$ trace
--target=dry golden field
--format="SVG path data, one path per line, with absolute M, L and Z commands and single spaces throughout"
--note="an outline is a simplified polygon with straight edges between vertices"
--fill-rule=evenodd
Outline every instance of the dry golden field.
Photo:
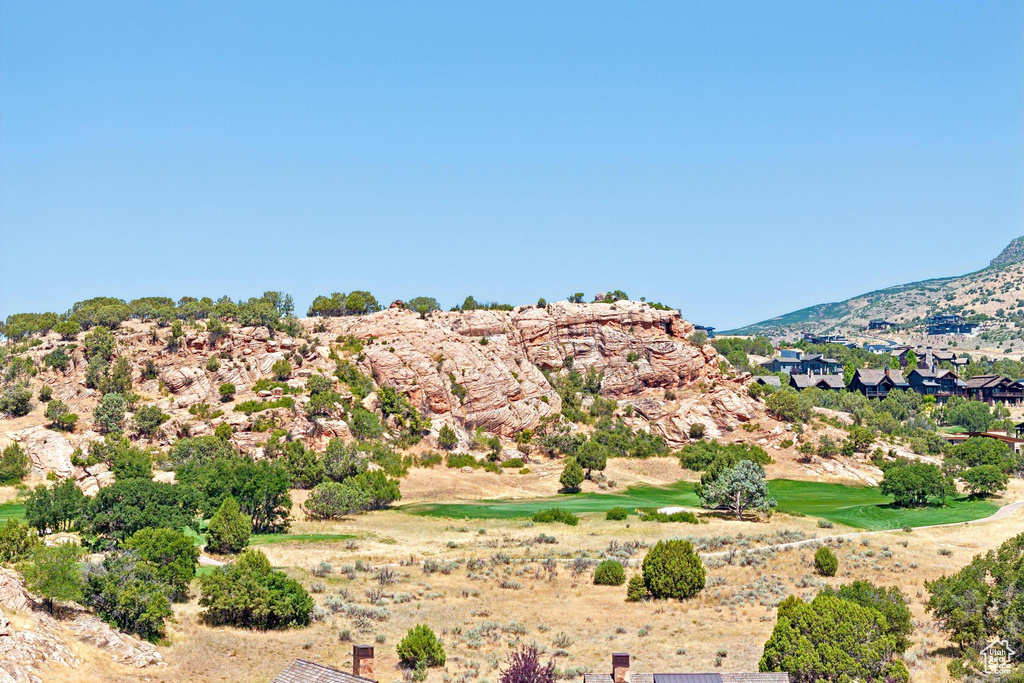
M 76 670 L 54 669 L 55 680 L 106 681 L 267 681 L 298 656 L 348 671 L 353 641 L 376 644 L 376 677 L 384 682 L 403 678 L 394 648 L 406 631 L 418 622 L 430 625 L 446 641 L 447 666 L 429 671 L 430 681 L 494 681 L 511 644 L 536 642 L 568 676 L 585 670 L 608 671 L 611 651 L 630 651 L 636 671 L 756 670 L 761 650 L 775 623 L 775 603 L 790 594 L 811 596 L 825 582 L 836 585 L 858 578 L 902 587 L 918 620 L 907 660 L 914 681 L 944 680 L 947 644 L 924 611 L 925 581 L 955 570 L 975 556 L 1024 529 L 1024 510 L 998 520 L 963 526 L 867 534 L 835 544 L 840 562 L 838 576 L 825 580 L 814 575 L 811 546 L 759 554 L 750 550 L 784 540 L 842 534 L 850 529 L 820 529 L 815 519 L 778 514 L 765 522 L 714 519 L 701 525 L 606 521 L 601 514 L 584 515 L 578 527 L 513 520 L 455 520 L 415 516 L 395 509 L 330 523 L 304 521 L 298 506 L 304 492 L 296 491 L 296 518 L 292 533 L 345 533 L 355 538 L 328 542 L 289 542 L 259 546 L 273 562 L 310 588 L 327 615 L 307 629 L 265 633 L 202 625 L 196 586 L 190 603 L 177 605 L 167 643 L 160 648 L 168 666 L 135 671 L 112 663 L 99 650 L 75 645 L 86 662 Z M 736 548 L 733 557 L 707 557 L 708 586 L 698 598 L 684 602 L 625 603 L 625 587 L 593 586 L 591 561 L 607 553 L 626 559 L 628 576 L 636 572 L 646 546 L 666 537 L 693 537 L 710 550 Z M 654 462 L 623 464 L 615 474 L 625 481 L 657 481 L 680 472 Z M 1024 499 L 1024 487 L 1018 479 L 1000 503 Z M 436 470 L 436 491 L 451 487 L 452 473 Z M 323 562 L 331 564 L 330 574 L 316 578 L 311 570 Z M 330 608 L 331 603 L 365 613 L 354 616 Z

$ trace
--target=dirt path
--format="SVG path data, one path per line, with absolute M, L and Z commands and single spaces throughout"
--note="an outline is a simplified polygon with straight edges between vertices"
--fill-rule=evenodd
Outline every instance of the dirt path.
M 876 534 L 889 533 L 898 530 L 894 529 L 882 530 L 856 532 L 830 536 L 810 538 L 801 540 L 746 549 L 748 552 L 753 551 L 782 550 L 814 544 L 819 544 L 834 540 L 844 540 Z M 1002 507 L 989 517 L 966 521 L 914 527 L 914 531 L 919 530 L 975 524 L 1003 519 L 1009 516 L 1024 507 L 1024 501 L 1016 501 Z M 735 551 L 733 550 L 706 553 L 700 553 L 701 557 L 723 557 Z

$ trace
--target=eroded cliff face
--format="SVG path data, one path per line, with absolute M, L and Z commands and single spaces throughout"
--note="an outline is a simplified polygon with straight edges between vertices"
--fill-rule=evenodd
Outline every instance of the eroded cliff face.
M 402 309 L 391 309 L 368 317 L 328 319 L 326 337 L 349 336 L 368 342 L 358 363 L 380 384 L 391 386 L 408 395 L 415 405 L 433 420 L 452 423 L 469 431 L 479 426 L 507 438 L 522 430 L 536 428 L 543 417 L 560 413 L 561 400 L 544 375 L 570 366 L 583 373 L 590 369 L 602 374 L 601 395 L 628 403 L 643 398 L 661 401 L 658 418 L 650 422 L 652 431 L 664 435 L 672 445 L 682 443 L 691 422 L 701 422 L 714 433 L 755 417 L 758 407 L 739 382 L 727 381 L 718 370 L 718 356 L 710 345 L 699 347 L 688 341 L 695 328 L 675 311 L 657 310 L 644 303 L 623 301 L 612 304 L 553 303 L 545 308 L 523 307 L 510 311 L 436 312 L 425 317 Z M 681 396 L 681 400 L 664 401 L 666 390 Z M 466 389 L 460 399 L 453 384 Z M 316 321 L 303 321 L 311 331 Z M 636 422 L 648 422 L 641 415 Z
M 618 401 L 621 415 L 631 427 L 662 435 L 672 448 L 684 444 L 691 424 L 703 423 L 706 435 L 714 438 L 746 421 L 765 419 L 759 403 L 750 398 L 741 380 L 729 379 L 719 371 L 720 359 L 710 345 L 697 346 L 689 340 L 694 328 L 675 311 L 657 310 L 644 303 L 623 301 L 612 304 L 556 302 L 544 308 L 522 307 L 509 311 L 437 312 L 424 316 L 397 307 L 366 316 L 301 320 L 305 338 L 294 338 L 259 327 L 235 328 L 215 339 L 200 329 L 188 329 L 176 350 L 166 348 L 167 331 L 149 323 L 130 322 L 115 332 L 117 353 L 131 360 L 134 388 L 144 403 L 156 403 L 171 418 L 148 445 L 167 447 L 178 437 L 208 434 L 223 421 L 231 425 L 235 446 L 259 455 L 268 433 L 254 429 L 254 419 L 221 402 L 218 387 L 227 381 L 237 385 L 236 402 L 281 392 L 253 391 L 254 382 L 271 376 L 274 361 L 288 357 L 296 368 L 288 384 L 302 388 L 310 375 L 321 372 L 332 378 L 339 353 L 376 382 L 405 394 L 432 424 L 431 445 L 442 425 L 451 425 L 466 443 L 477 426 L 506 439 L 561 413 L 562 400 L 548 379 L 571 368 L 585 374 L 591 369 L 602 376 L 600 395 Z M 45 383 L 82 418 L 74 434 L 60 434 L 46 428 L 42 403 L 29 416 L 3 424 L 6 438 L 22 442 L 32 457 L 34 473 L 76 477 L 89 492 L 110 482 L 110 473 L 72 466 L 74 450 L 102 437 L 90 428 L 98 392 L 85 386 L 86 363 L 80 343 L 66 371 L 41 370 L 32 384 Z M 320 449 L 330 437 L 352 438 L 347 424 L 336 416 L 312 425 L 301 408 L 308 397 L 298 394 L 296 410 L 280 408 L 258 414 Z M 42 368 L 42 357 L 62 342 L 52 334 L 28 352 Z M 360 353 L 345 353 L 337 342 L 349 336 L 364 342 Z M 340 394 L 351 397 L 345 385 L 335 383 Z M 373 394 L 362 405 L 376 410 Z

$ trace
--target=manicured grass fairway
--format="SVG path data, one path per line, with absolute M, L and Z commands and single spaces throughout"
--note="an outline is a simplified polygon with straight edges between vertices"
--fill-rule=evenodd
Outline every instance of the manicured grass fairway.
M 780 511 L 819 517 L 860 529 L 879 530 L 960 522 L 987 517 L 999 507 L 991 502 L 962 499 L 949 501 L 946 507 L 937 506 L 917 509 L 902 509 L 889 507 L 890 498 L 881 494 L 877 488 L 779 479 L 769 481 L 769 489 L 778 502 Z M 473 519 L 502 519 L 531 517 L 537 511 L 556 506 L 577 513 L 602 512 L 612 507 L 620 506 L 632 511 L 637 508 L 677 505 L 694 507 L 700 505 L 691 482 L 682 481 L 663 487 L 642 485 L 630 487 L 621 493 L 587 493 L 521 500 L 500 500 L 461 504 L 419 504 L 404 506 L 401 510 L 414 514 L 442 517 Z
M 328 542 L 346 540 L 356 537 L 350 534 L 321 534 L 313 533 L 311 534 L 254 534 L 250 539 L 250 545 L 261 545 L 291 542 Z
M 5 523 L 10 519 L 14 519 L 20 521 L 24 519 L 25 505 L 21 503 L 7 503 L 3 504 L 0 504 L 0 524 Z
M 278 533 L 276 534 L 254 534 L 250 537 L 249 546 L 294 542 L 328 542 L 346 540 L 356 537 L 350 534 L 329 534 L 325 533 L 297 534 Z M 191 538 L 198 547 L 206 543 L 204 532 L 198 534 L 189 528 L 185 528 L 183 533 Z

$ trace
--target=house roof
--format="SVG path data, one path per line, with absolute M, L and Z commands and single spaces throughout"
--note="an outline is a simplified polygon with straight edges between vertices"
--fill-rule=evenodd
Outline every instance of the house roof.
M 371 680 L 302 659 L 296 659 L 272 679 L 272 683 L 375 683 Z
M 804 375 L 800 374 L 791 376 L 791 384 L 799 389 L 803 389 L 813 387 L 817 387 L 829 389 L 844 389 L 846 386 L 841 375 Z
M 789 673 L 783 672 L 754 673 L 732 672 L 710 673 L 685 673 L 665 674 L 637 673 L 629 672 L 629 683 L 790 683 Z M 586 673 L 584 677 L 584 683 L 613 683 L 613 678 L 611 674 L 601 673 Z
M 857 370 L 855 375 L 861 383 L 867 386 L 875 386 L 880 384 L 888 378 L 894 386 L 909 386 L 901 373 L 895 370 L 862 368 Z
M 781 381 L 779 377 L 775 375 L 768 375 L 764 376 L 759 376 L 755 378 L 755 382 L 763 384 L 777 387 L 781 387 Z
M 1005 382 L 1011 381 L 999 375 L 980 375 L 970 378 L 967 382 L 968 387 L 974 389 L 995 387 Z

